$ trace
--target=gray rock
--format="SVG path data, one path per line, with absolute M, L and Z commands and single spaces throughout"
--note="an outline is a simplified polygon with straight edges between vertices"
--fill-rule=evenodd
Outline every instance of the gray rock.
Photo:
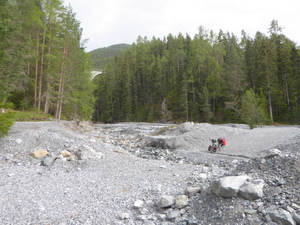
M 296 223 L 289 212 L 280 208 L 281 209 L 276 209 L 275 207 L 271 207 L 267 209 L 268 214 L 273 222 L 275 222 L 279 224 L 286 225 L 296 225 Z
M 171 220 L 175 219 L 181 216 L 180 211 L 177 209 L 173 209 L 175 210 L 170 210 L 166 215 L 166 219 Z
M 163 208 L 169 207 L 175 204 L 175 197 L 173 196 L 163 195 L 162 197 L 161 195 L 160 202 L 160 207 Z
M 198 225 L 198 220 L 193 214 L 192 216 L 188 218 L 188 224 L 191 225 Z
M 244 214 L 250 214 L 250 215 L 258 213 L 257 212 L 257 210 L 253 209 L 247 209 L 243 211 L 246 213 Z
M 57 158 L 57 156 L 48 156 L 50 157 L 46 157 L 41 160 L 41 165 L 44 166 L 50 166 Z
M 190 197 L 191 196 L 193 196 L 200 192 L 201 188 L 202 187 L 196 186 L 198 187 L 187 187 L 185 191 L 186 195 Z
M 276 149 L 272 149 L 268 150 L 268 151 L 267 155 L 268 153 L 267 157 L 270 158 L 278 156 L 282 156 L 282 152 L 280 150 Z
M 194 125 L 194 123 L 192 122 L 187 122 L 183 123 L 183 124 L 179 126 L 179 130 L 181 133 L 185 133 L 191 131 L 193 129 Z
M 164 221 L 166 218 L 166 214 L 158 214 L 156 215 L 157 219 L 159 219 L 160 221 Z
M 255 200 L 263 197 L 263 191 L 264 183 L 263 181 L 258 184 L 248 183 L 242 184 L 238 193 L 238 195 L 245 199 L 250 200 Z
M 104 158 L 104 154 L 100 152 L 95 151 L 94 149 L 87 145 L 82 145 L 78 150 L 76 153 L 76 155 L 79 160 L 94 159 L 102 159 Z
M 189 200 L 187 196 L 185 195 L 178 195 L 180 196 L 176 196 L 175 201 L 175 207 L 179 209 L 186 207 L 188 204 L 188 200 Z
M 296 213 L 294 213 L 293 212 L 292 217 L 295 221 L 297 225 L 299 225 L 300 223 L 300 215 Z
M 152 215 L 139 215 L 136 217 L 138 220 L 142 220 L 142 221 L 154 219 Z
M 239 192 L 241 185 L 244 184 L 246 180 L 251 178 L 251 177 L 244 175 L 242 176 L 231 176 L 225 177 L 218 179 L 212 181 L 211 186 L 212 191 L 218 196 L 227 198 L 236 197 L 238 192 Z
M 146 138 L 146 139 L 148 143 L 147 145 L 151 147 L 167 149 L 175 149 L 179 147 L 180 146 L 179 143 L 177 143 L 176 139 L 178 138 L 174 136 L 150 136 Z

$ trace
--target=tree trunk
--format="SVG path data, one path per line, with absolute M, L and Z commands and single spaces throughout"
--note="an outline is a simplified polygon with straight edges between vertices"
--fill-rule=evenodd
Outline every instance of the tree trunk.
M 46 26 L 44 29 L 42 45 L 41 54 L 40 71 L 39 83 L 38 92 L 38 107 L 37 105 L 38 111 L 40 111 L 41 107 L 42 88 L 43 75 L 44 71 L 44 52 L 45 48 L 46 34 Z
M 40 34 L 38 33 L 37 41 L 36 46 L 36 53 L 35 68 L 35 72 L 34 93 L 34 107 L 36 111 L 37 107 L 37 98 L 38 82 L 38 72 L 39 66 L 38 62 L 39 62 L 38 58 L 39 54 L 39 38 Z

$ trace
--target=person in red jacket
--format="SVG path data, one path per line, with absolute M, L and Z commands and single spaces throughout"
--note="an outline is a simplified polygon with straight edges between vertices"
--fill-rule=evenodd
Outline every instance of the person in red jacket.
M 218 148 L 220 149 L 225 146 L 226 146 L 227 142 L 225 138 L 220 137 L 218 140 Z

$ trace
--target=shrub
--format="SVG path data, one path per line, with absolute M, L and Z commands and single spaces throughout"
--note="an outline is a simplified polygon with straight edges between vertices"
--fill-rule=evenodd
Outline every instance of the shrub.
M 4 113 L 0 112 L 0 138 L 6 135 L 9 131 L 11 127 L 14 123 L 14 112 L 10 112 Z

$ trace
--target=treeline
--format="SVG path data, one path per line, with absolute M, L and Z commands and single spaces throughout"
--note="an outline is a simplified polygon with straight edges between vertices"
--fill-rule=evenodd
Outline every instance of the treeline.
M 93 88 L 91 81 L 91 64 L 89 56 L 84 50 L 84 43 L 81 42 L 82 31 L 79 21 L 77 21 L 71 7 L 65 7 L 61 0 L 0 0 L 0 101 L 2 105 L 8 102 L 12 103 L 15 110 L 34 110 L 54 115 L 57 119 L 66 118 L 87 118 L 92 114 L 94 105 Z
M 269 29 L 268 36 L 258 31 L 253 39 L 243 31 L 240 38 L 232 34 L 221 31 L 217 34 L 200 27 L 199 32 L 194 38 L 180 34 L 177 36 L 169 35 L 162 40 L 154 37 L 150 41 L 140 36 L 130 49 L 115 57 L 113 61 L 108 64 L 98 82 L 96 110 L 94 119 L 98 121 L 114 122 L 121 121 L 188 121 L 211 122 L 246 122 L 251 124 L 279 122 L 300 123 L 300 53 L 299 46 L 284 35 L 278 21 L 273 20 Z
M 120 53 L 120 51 L 125 50 L 126 50 L 132 46 L 128 44 L 117 44 L 108 47 L 102 48 L 97 49 L 90 52 L 89 51 L 92 61 L 92 68 L 96 70 L 103 70 L 106 64 L 112 60 L 113 60 L 114 56 Z

